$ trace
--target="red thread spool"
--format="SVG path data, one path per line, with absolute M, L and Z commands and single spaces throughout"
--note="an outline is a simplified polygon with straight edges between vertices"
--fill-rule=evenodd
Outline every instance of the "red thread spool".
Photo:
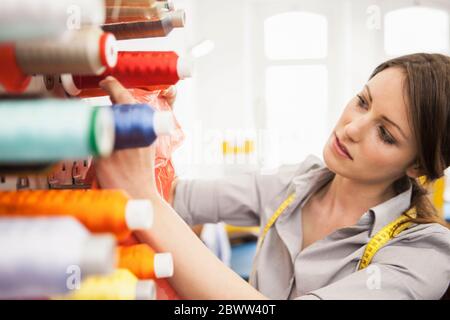
M 14 94 L 19 94 L 25 91 L 31 80 L 31 76 L 25 75 L 20 68 L 17 62 L 15 51 L 15 48 L 13 44 L 4 44 L 0 46 L 0 85 L 4 88 L 6 92 Z
M 106 70 L 102 75 L 96 76 L 62 75 L 61 78 L 63 86 L 66 92 L 73 96 L 82 95 L 84 90 L 90 90 L 99 89 L 99 82 L 108 76 L 112 76 L 119 80 L 125 88 L 146 88 L 154 86 L 168 86 L 176 84 L 178 81 L 191 76 L 191 66 L 174 52 L 119 52 L 117 66 Z M 93 93 L 99 93 L 97 90 Z

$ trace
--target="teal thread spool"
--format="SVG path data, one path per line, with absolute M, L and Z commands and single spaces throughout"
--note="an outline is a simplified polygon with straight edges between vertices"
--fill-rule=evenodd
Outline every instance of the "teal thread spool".
M 91 155 L 96 156 L 106 156 L 111 153 L 114 142 L 114 118 L 110 107 L 90 107 L 80 100 L 70 100 L 42 99 L 40 100 L 0 100 L 0 163 L 24 163 L 56 161 L 67 158 L 73 159 L 86 157 Z

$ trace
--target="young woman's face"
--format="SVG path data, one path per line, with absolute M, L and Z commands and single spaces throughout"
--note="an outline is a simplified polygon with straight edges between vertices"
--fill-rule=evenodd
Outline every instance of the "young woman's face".
M 413 163 L 417 153 L 416 146 L 408 120 L 408 108 L 404 93 L 404 76 L 399 68 L 389 68 L 374 76 L 361 91 L 349 102 L 329 138 L 324 148 L 323 153 L 324 160 L 330 170 L 344 177 L 367 183 L 382 183 L 390 180 L 394 181 L 403 176 L 408 168 Z M 339 148 L 339 144 L 347 149 L 345 153 Z

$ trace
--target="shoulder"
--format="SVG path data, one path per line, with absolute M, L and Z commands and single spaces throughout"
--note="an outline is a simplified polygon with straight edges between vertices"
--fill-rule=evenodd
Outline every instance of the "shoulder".
M 374 261 L 378 260 L 379 262 L 392 263 L 398 266 L 402 266 L 413 269 L 420 269 L 424 272 L 438 272 L 448 280 L 450 276 L 450 230 L 442 225 L 435 223 L 429 224 L 418 224 L 402 232 L 388 243 L 385 247 L 381 248 L 379 254 L 374 255 Z
M 321 159 L 314 155 L 308 155 L 302 162 L 295 164 L 283 165 L 271 172 L 261 172 L 257 178 L 257 183 L 262 201 L 262 208 L 268 206 L 268 211 L 266 212 L 267 216 L 272 214 L 273 207 L 279 205 L 279 202 L 284 200 L 294 190 L 299 186 L 306 186 L 311 181 L 311 177 L 314 176 L 324 169 L 325 167 Z
M 311 154 L 306 157 L 302 162 L 295 164 L 283 165 L 276 168 L 272 170 L 266 171 L 262 171 L 260 174 L 261 179 L 266 179 L 277 180 L 281 184 L 286 185 L 292 182 L 294 178 L 305 174 L 312 171 L 324 168 L 325 166 L 321 159 L 315 155 Z
M 450 260 L 450 230 L 446 227 L 437 223 L 431 223 L 427 224 L 420 224 L 416 225 L 402 232 L 398 239 L 403 243 L 406 244 L 414 245 L 418 247 L 431 247 L 437 249 L 446 249 L 446 252 Z
M 450 274 L 450 229 L 436 223 L 416 225 L 404 231 L 394 239 L 393 239 L 374 256 L 374 262 L 389 266 L 390 271 L 401 284 L 417 297 L 424 299 L 439 299 L 445 292 L 449 286 Z

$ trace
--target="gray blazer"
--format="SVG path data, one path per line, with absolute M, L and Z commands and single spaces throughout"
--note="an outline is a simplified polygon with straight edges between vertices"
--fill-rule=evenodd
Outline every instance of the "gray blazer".
M 281 167 L 276 174 L 266 175 L 252 173 L 211 181 L 204 180 L 180 181 L 176 188 L 174 207 L 180 216 L 190 225 L 224 221 L 228 224 L 242 226 L 264 226 L 279 206 L 293 191 L 297 194 L 295 200 L 282 214 L 268 233 L 263 244 L 254 261 L 256 272 L 249 282 L 263 294 L 274 299 L 438 299 L 445 293 L 450 281 L 450 230 L 438 224 L 428 224 L 416 225 L 404 231 L 376 253 L 370 266 L 358 272 L 358 263 L 370 238 L 410 206 L 412 187 L 393 198 L 372 208 L 363 214 L 358 223 L 350 227 L 340 229 L 302 250 L 302 238 L 301 217 L 303 204 L 318 189 L 335 176 L 316 156 L 310 155 L 300 164 Z

